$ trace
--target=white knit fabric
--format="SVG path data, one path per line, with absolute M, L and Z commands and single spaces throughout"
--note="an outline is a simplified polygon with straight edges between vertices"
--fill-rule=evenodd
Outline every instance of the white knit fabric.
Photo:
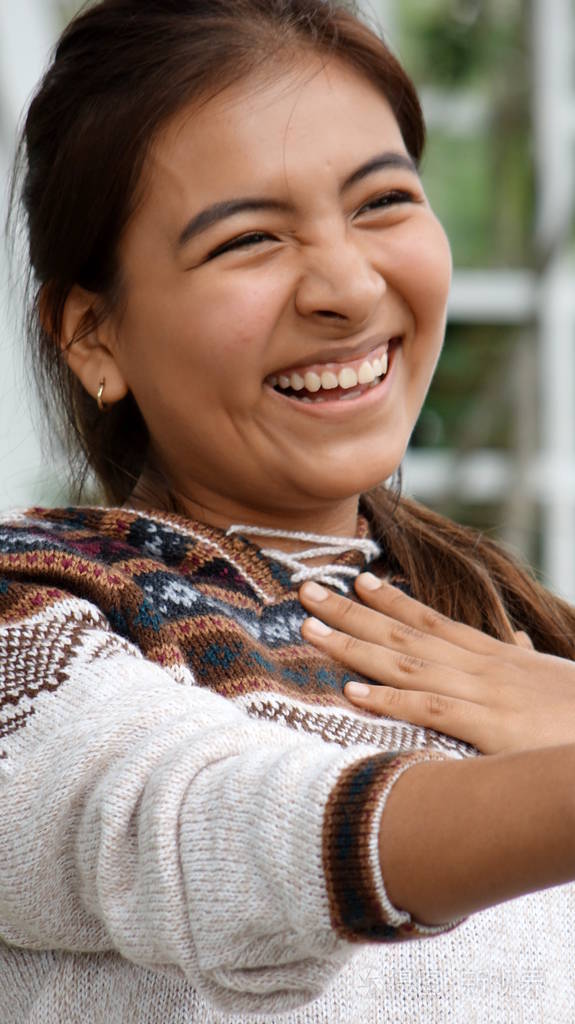
M 73 598 L 50 612 L 65 625 L 72 621 L 85 627 L 67 654 L 56 700 L 50 692 L 34 696 L 34 714 L 26 728 L 3 741 L 4 767 L 0 769 L 0 935 L 4 942 L 28 950 L 17 954 L 0 944 L 1 1024 L 95 1019 L 117 1024 L 126 1020 L 167 1021 L 152 1005 L 131 1018 L 106 1001 L 85 1011 L 65 984 L 91 986 L 117 957 L 125 958 L 127 974 L 150 985 L 147 969 L 154 969 L 158 994 L 183 979 L 198 990 L 193 998 L 234 1012 L 278 1014 L 319 996 L 356 949 L 336 935 L 330 923 L 321 854 L 325 805 L 342 769 L 379 750 L 366 745 L 347 750 L 266 722 L 256 723 L 230 701 L 189 683 L 185 687 L 111 632 L 96 608 Z M 14 661 L 15 630 L 0 629 L 0 653 L 8 686 Z M 16 628 L 37 632 L 42 624 L 32 619 Z M 37 1003 L 33 983 L 42 979 Z
M 61 678 L 57 696 L 28 684 L 33 713 L 25 729 L 6 735 L 0 769 L 0 1023 L 7 1024 L 254 1024 L 259 1021 L 293 1024 L 574 1024 L 575 887 L 570 885 L 520 899 L 472 917 L 454 931 L 429 939 L 369 946 L 346 942 L 336 936 L 329 918 L 321 855 L 323 812 L 335 783 L 344 768 L 381 747 L 340 745 L 246 715 L 245 699 L 233 703 L 196 685 L 183 672 L 177 680 L 114 634 L 96 608 L 70 597 L 50 613 L 61 621 L 60 637 L 66 656 L 58 668 Z M 0 630 L 0 661 L 9 687 L 11 666 L 18 665 L 21 679 L 34 668 L 39 678 L 51 669 L 38 646 L 24 665 L 26 633 L 43 625 L 31 620 Z M 72 646 L 65 637 L 71 622 L 82 630 Z

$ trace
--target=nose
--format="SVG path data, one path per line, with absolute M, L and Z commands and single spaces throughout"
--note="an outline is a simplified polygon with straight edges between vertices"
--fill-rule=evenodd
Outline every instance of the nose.
M 347 325 L 359 328 L 372 318 L 387 288 L 386 280 L 381 271 L 377 269 L 367 253 L 352 239 L 334 239 L 333 237 L 308 248 L 304 270 L 299 280 L 296 295 L 296 309 L 301 316 L 331 319 L 336 318 L 345 320 Z

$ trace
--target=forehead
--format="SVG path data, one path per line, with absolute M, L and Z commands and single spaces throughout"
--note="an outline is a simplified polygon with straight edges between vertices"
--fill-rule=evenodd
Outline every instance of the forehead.
M 382 150 L 406 151 L 399 126 L 386 97 L 366 78 L 336 59 L 325 63 L 314 57 L 301 60 L 273 78 L 254 75 L 204 103 L 185 107 L 167 126 L 151 149 L 147 177 L 150 193 L 168 203 L 170 197 L 200 206 L 218 197 L 269 189 L 297 190 L 298 186 L 344 176 L 357 165 Z

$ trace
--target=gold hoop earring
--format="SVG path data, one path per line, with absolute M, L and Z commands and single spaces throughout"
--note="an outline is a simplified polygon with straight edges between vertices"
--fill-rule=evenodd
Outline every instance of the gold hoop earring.
M 96 399 L 98 408 L 100 412 L 104 412 L 107 404 L 103 400 L 103 395 L 105 387 L 106 381 L 105 377 L 99 382 L 99 386 Z

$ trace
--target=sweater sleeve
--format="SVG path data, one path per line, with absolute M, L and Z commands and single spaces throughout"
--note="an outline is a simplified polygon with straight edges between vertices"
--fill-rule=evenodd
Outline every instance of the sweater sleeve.
M 443 931 L 457 922 L 438 928 L 421 927 L 389 903 L 378 865 L 377 838 L 386 798 L 396 778 L 413 764 L 440 756 L 432 753 L 384 754 L 366 746 L 344 750 L 319 738 L 294 732 L 277 724 L 254 721 L 230 701 L 203 688 L 178 681 L 113 632 L 95 606 L 63 594 L 48 607 L 0 627 L 0 936 L 8 945 L 86 953 L 114 951 L 137 964 L 157 970 L 177 971 L 222 1010 L 266 1013 L 286 1011 L 318 997 L 361 942 L 393 940 Z

